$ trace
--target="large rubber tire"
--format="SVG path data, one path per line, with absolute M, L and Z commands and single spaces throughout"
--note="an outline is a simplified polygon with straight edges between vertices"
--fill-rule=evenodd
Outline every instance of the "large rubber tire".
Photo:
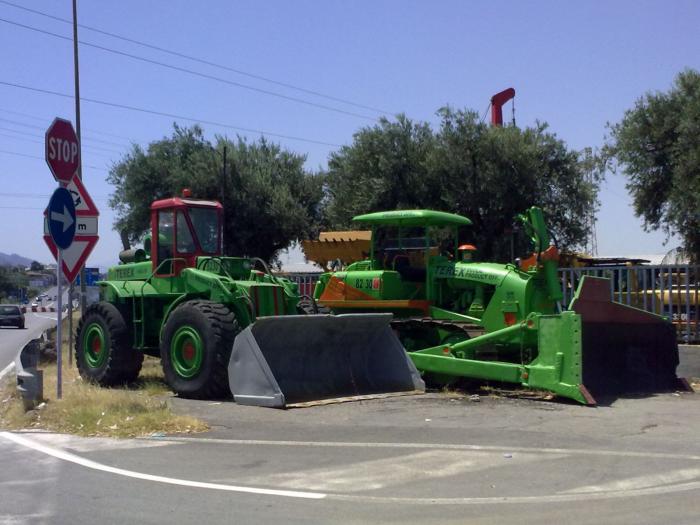
M 121 312 L 113 304 L 106 302 L 99 302 L 89 306 L 78 324 L 75 346 L 76 363 L 80 374 L 84 380 L 104 386 L 111 386 L 133 382 L 138 377 L 143 361 L 143 353 L 132 348 L 131 332 Z
M 161 361 L 166 381 L 171 388 L 181 397 L 197 399 L 217 399 L 231 396 L 228 380 L 228 364 L 235 337 L 240 330 L 234 314 L 222 304 L 204 300 L 193 300 L 184 303 L 175 309 L 167 320 L 163 333 L 161 344 Z

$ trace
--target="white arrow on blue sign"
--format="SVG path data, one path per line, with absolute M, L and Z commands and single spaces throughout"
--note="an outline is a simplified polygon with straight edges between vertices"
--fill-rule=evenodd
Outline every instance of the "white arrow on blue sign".
M 49 202 L 47 217 L 50 234 L 56 245 L 61 249 L 66 249 L 72 244 L 74 236 L 76 232 L 76 216 L 74 202 L 71 193 L 64 188 L 58 187 L 54 192 Z

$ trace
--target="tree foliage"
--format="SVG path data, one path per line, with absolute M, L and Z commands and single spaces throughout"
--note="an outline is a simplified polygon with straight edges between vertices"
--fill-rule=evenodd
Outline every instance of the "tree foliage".
M 26 288 L 28 280 L 21 267 L 0 266 L 0 302 L 9 298 L 17 299 L 20 293 L 20 289 Z
M 353 143 L 330 155 L 327 180 L 328 202 L 327 212 L 330 225 L 336 228 L 348 228 L 353 215 L 369 212 L 394 209 L 427 208 L 463 214 L 474 222 L 472 237 L 484 259 L 508 260 L 510 253 L 510 238 L 504 234 L 513 227 L 513 217 L 533 205 L 542 206 L 561 249 L 581 245 L 587 237 L 586 219 L 596 208 L 600 171 L 584 163 L 577 152 L 571 150 L 541 123 L 532 128 L 493 127 L 480 123 L 477 113 L 443 108 L 438 113 L 440 120 L 439 130 L 433 131 L 426 123 L 416 123 L 402 115 L 394 122 L 384 120 L 355 134 Z
M 173 135 L 150 144 L 146 150 L 137 145 L 133 146 L 131 152 L 111 169 L 107 180 L 116 187 L 109 204 L 117 211 L 115 230 L 126 232 L 132 242 L 139 240 L 149 229 L 149 207 L 152 201 L 180 194 L 183 188 L 191 188 L 193 197 L 223 200 L 225 205 L 225 250 L 227 255 L 256 256 L 274 262 L 277 253 L 299 237 L 312 235 L 318 227 L 322 194 L 322 179 L 304 170 L 305 157 L 288 151 L 263 139 L 250 144 L 239 137 L 235 142 L 218 136 L 215 145 L 206 140 L 200 127 L 184 128 L 175 125 Z M 222 176 L 224 146 L 227 150 L 227 163 L 225 191 Z
M 611 136 L 605 148 L 607 158 L 616 159 L 627 179 L 627 188 L 632 196 L 635 213 L 644 219 L 645 230 L 662 230 L 667 236 L 676 233 L 683 239 L 684 248 L 694 261 L 700 261 L 700 72 L 687 70 L 678 75 L 672 88 L 666 93 L 648 93 L 636 101 L 634 108 L 627 110 L 619 123 L 610 126 Z

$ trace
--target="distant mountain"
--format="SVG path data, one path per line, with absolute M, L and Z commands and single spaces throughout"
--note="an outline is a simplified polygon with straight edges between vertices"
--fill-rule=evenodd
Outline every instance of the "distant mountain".
M 6 254 L 0 251 L 0 266 L 17 266 L 28 267 L 32 263 L 32 259 L 25 258 L 17 254 Z

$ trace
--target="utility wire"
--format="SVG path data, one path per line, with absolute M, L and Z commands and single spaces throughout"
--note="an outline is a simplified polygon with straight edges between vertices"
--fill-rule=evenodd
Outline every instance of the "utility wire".
M 489 102 L 483 115 L 481 119 L 480 123 L 483 124 L 488 112 L 491 107 L 491 102 Z M 0 0 L 1 3 L 3 1 L 1 0 Z
M 37 125 L 29 124 L 14 120 L 0 117 L 0 122 L 4 122 L 19 126 L 26 127 L 43 131 L 46 132 L 46 127 Z M 105 141 L 105 140 L 88 137 L 87 139 L 83 136 L 80 141 L 87 140 L 91 142 L 95 142 L 104 144 L 117 146 L 122 148 L 130 146 L 123 143 L 119 143 L 111 141 Z
M 29 114 L 6 109 L 7 108 L 0 108 L 0 111 L 3 112 L 32 119 L 39 121 L 45 122 L 50 119 Z M 134 142 L 134 139 L 125 136 L 109 133 L 88 128 L 84 129 L 89 132 L 112 137 L 122 139 L 130 143 Z
M 333 147 L 341 147 L 341 145 L 317 140 L 271 132 L 251 128 L 247 128 L 219 122 L 189 117 L 171 113 L 153 110 L 95 99 L 85 97 L 81 97 L 81 101 L 122 109 L 182 120 L 197 123 L 201 123 L 249 133 L 253 133 L 291 140 L 328 146 Z M 20 89 L 72 99 L 73 95 L 4 81 L 0 81 L 0 85 L 3 85 Z
M 395 112 L 385 110 L 358 103 L 345 99 L 329 95 L 316 91 L 248 72 L 182 53 L 110 32 L 82 24 L 77 24 L 81 28 L 127 42 L 199 63 L 235 73 L 244 76 L 308 94 L 359 108 L 373 111 L 382 114 L 391 115 L 395 115 Z M 51 19 L 72 25 L 72 20 L 66 19 L 44 12 L 32 9 L 4 0 L 0 0 L 0 3 Z
M 305 105 L 364 119 L 376 121 L 377 118 L 325 105 L 312 102 L 299 98 L 286 95 L 272 91 L 237 82 L 200 72 L 132 54 L 80 40 L 78 44 L 146 63 L 181 72 L 240 88 L 245 89 Z M 2 18 L 0 18 L 0 21 L 8 24 L 71 42 L 73 37 L 69 37 Z
M 25 193 L 12 193 L 0 192 L 0 196 L 4 197 L 21 198 L 49 198 L 52 196 L 49 194 Z M 95 196 L 91 195 L 92 200 L 96 200 L 105 201 L 110 198 L 106 196 Z
M 6 209 L 23 210 L 30 211 L 35 210 L 40 211 L 44 211 L 47 209 L 45 208 L 26 207 L 22 206 L 0 206 L 0 209 Z
M 0 136 L 8 138 L 15 140 L 20 140 L 37 144 L 45 145 L 45 141 L 36 140 L 31 138 L 21 137 L 4 133 L 0 133 Z M 86 151 L 87 154 L 94 156 L 103 157 L 103 158 L 112 159 L 114 155 L 106 155 L 103 153 L 96 153 L 92 151 Z M 8 128 L 0 127 L 0 130 L 10 131 L 14 133 L 22 133 Z M 81 149 L 85 149 L 90 150 L 96 148 L 92 146 L 81 145 Z M 23 135 L 32 136 L 36 136 L 26 133 Z
M 0 150 L 0 153 L 5 154 L 19 156 L 28 158 L 37 159 L 45 161 L 45 158 L 43 157 L 16 152 L 4 150 Z M 94 166 L 86 165 L 82 166 L 97 170 L 108 172 L 109 170 L 102 168 Z
M 105 142 L 97 139 L 88 138 L 81 140 L 81 146 L 98 150 L 120 154 L 124 152 L 115 149 L 83 144 L 84 140 L 91 142 Z M 0 129 L 28 136 L 41 138 L 45 138 L 45 134 L 40 134 L 30 133 L 0 126 Z M 7 122 L 14 125 L 26 126 L 32 128 L 36 128 L 43 131 L 43 128 L 31 125 L 0 118 L 0 122 Z M 118 146 L 125 148 L 128 146 L 116 144 Z M 115 143 L 106 142 L 108 144 L 115 144 Z

